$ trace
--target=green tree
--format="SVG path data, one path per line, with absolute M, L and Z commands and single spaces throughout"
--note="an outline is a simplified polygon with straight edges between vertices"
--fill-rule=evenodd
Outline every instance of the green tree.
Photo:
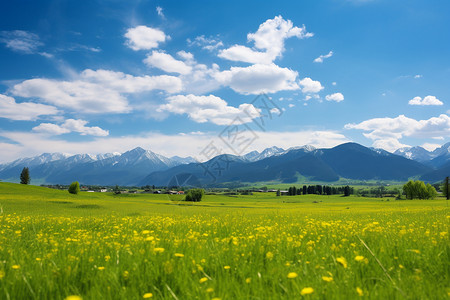
M 446 177 L 443 183 L 442 191 L 447 200 L 449 200 L 450 196 L 450 194 L 449 177 Z
M 281 196 L 281 192 L 279 188 L 276 193 L 276 196 Z
M 72 182 L 68 189 L 68 192 L 72 194 L 78 194 L 80 191 L 80 186 L 78 181 L 74 181 L 76 182 Z
M 20 183 L 22 184 L 26 184 L 26 185 L 30 183 L 31 178 L 30 177 L 29 169 L 28 167 L 24 167 L 20 175 Z
M 185 199 L 185 201 L 199 202 L 201 201 L 204 194 L 204 189 L 190 189 L 187 193 Z
M 344 187 L 344 196 L 350 196 L 350 188 L 348 185 Z
M 406 195 L 407 200 L 408 199 L 432 199 L 436 197 L 437 193 L 435 189 L 432 185 L 428 184 L 427 185 L 422 181 L 416 180 L 418 181 L 409 180 L 403 187 L 403 191 Z
M 116 185 L 113 190 L 114 194 L 121 194 L 121 193 L 120 189 L 118 185 Z

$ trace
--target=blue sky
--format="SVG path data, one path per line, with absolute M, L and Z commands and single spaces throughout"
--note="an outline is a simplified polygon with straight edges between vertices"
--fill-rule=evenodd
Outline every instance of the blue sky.
M 88 153 L 122 152 L 138 146 L 166 155 L 194 156 L 201 160 L 202 150 L 212 143 L 222 152 L 239 154 L 275 145 L 286 148 L 308 144 L 318 147 L 331 147 L 348 140 L 392 151 L 400 147 L 422 145 L 430 151 L 450 140 L 450 105 L 450 3 L 446 1 L 422 1 L 352 0 L 263 2 L 259 1 L 196 1 L 164 1 L 1 1 L 0 9 L 0 162 L 47 152 Z M 232 127 L 243 136 L 253 136 L 250 142 L 232 143 L 228 132 Z M 266 111 L 261 106 L 260 93 L 266 93 L 271 109 Z M 256 126 L 264 118 L 264 127 Z

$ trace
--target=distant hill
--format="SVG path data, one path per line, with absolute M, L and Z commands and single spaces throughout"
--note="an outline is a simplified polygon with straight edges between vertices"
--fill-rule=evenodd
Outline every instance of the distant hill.
M 317 149 L 311 146 L 293 147 L 286 150 L 275 146 L 259 152 L 253 151 L 242 156 L 223 154 L 203 163 L 198 163 L 191 157 L 184 158 L 176 156 L 170 158 L 139 147 L 123 153 L 109 153 L 96 155 L 80 154 L 70 156 L 60 153 L 45 153 L 36 157 L 19 159 L 13 162 L 0 165 L 0 180 L 18 182 L 20 173 L 23 167 L 30 167 L 31 184 L 69 184 L 77 179 L 81 184 L 102 185 L 155 185 L 164 186 L 172 182 L 189 180 L 202 184 L 216 184 L 269 181 L 288 183 L 296 182 L 299 176 L 305 177 L 309 180 L 331 182 L 344 178 L 359 180 L 406 180 L 414 175 L 432 182 L 437 181 L 448 175 L 449 153 L 450 143 L 433 151 L 433 158 L 423 163 L 405 157 L 391 153 L 381 149 L 371 149 L 355 143 L 346 143 L 330 149 Z
M 207 162 L 184 165 L 151 173 L 141 181 L 140 185 L 152 184 L 157 185 L 166 185 L 172 178 L 182 174 L 191 174 L 204 184 L 213 183 L 244 182 L 277 181 L 288 183 L 297 181 L 297 175 L 301 175 L 316 181 L 337 181 L 340 177 L 363 180 L 375 179 L 384 180 L 405 180 L 412 176 L 423 174 L 433 169 L 415 161 L 393 154 L 375 149 L 370 149 L 355 143 L 346 143 L 330 149 L 316 149 L 308 147 L 295 148 L 257 161 L 249 161 L 245 158 L 229 155 L 222 155 L 214 158 Z
M 134 185 L 140 181 L 148 174 L 154 171 L 167 169 L 184 163 L 195 161 L 191 158 L 179 158 L 181 157 L 168 158 L 150 151 L 139 147 L 121 154 L 117 153 L 103 154 L 98 155 L 80 154 L 72 156 L 68 156 L 60 153 L 45 154 L 32 158 L 20 159 L 8 164 L 0 165 L 0 179 L 14 181 L 18 181 L 19 175 L 23 167 L 29 167 L 31 175 L 31 183 L 62 184 L 68 184 L 75 180 L 83 184 L 102 185 Z
M 435 168 L 438 168 L 443 166 L 450 161 L 450 142 L 449 142 L 436 149 L 433 151 L 429 151 L 420 146 L 412 147 L 407 147 L 398 149 L 393 153 L 402 156 L 409 159 L 417 161 Z

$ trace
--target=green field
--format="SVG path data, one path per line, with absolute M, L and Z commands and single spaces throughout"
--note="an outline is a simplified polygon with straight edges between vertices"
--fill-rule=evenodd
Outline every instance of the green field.
M 298 299 L 305 298 L 322 299 L 445 299 L 450 297 L 450 252 L 449 233 L 450 215 L 449 202 L 443 199 L 416 201 L 316 195 L 276 197 L 274 193 L 262 193 L 249 196 L 207 195 L 200 203 L 187 203 L 167 195 L 140 194 L 82 193 L 74 196 L 64 191 L 0 182 L 0 299 L 64 299 L 72 294 L 85 299 Z

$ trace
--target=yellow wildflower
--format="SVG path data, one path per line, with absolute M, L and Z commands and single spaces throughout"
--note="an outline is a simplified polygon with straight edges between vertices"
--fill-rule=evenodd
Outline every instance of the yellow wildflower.
M 322 280 L 326 282 L 330 282 L 333 281 L 333 278 L 330 276 L 322 276 Z
M 152 298 L 153 296 L 153 294 L 151 293 L 145 293 L 143 296 L 144 299 Z
M 357 286 L 356 291 L 359 296 L 363 296 L 364 294 L 362 289 L 358 287 Z
M 269 251 L 269 252 L 266 253 L 266 259 L 272 260 L 274 256 L 274 254 L 273 253 Z
M 231 268 L 231 267 L 227 265 L 228 266 L 223 266 L 225 267 L 223 268 L 227 270 Z
M 315 290 L 311 287 L 306 287 L 302 289 L 300 294 L 303 295 L 308 295 L 313 293 L 314 291 Z
M 200 284 L 205 282 L 209 279 L 205 277 L 204 277 L 200 279 L 199 282 Z
M 176 256 L 174 257 L 180 257 L 180 258 L 184 257 L 184 254 L 178 253 L 173 254 Z
M 154 252 L 158 253 L 162 253 L 166 250 L 163 248 L 154 248 Z
M 288 272 L 287 278 L 292 279 L 296 278 L 297 276 L 298 278 L 298 274 L 294 272 L 290 272 L 289 274 Z
M 65 300 L 82 300 L 82 298 L 80 296 L 76 295 L 72 295 L 67 297 L 66 296 Z
M 12 269 L 16 270 L 20 269 L 20 265 L 14 265 L 13 264 Z
M 359 255 L 355 257 L 355 260 L 358 262 L 362 262 L 364 260 L 364 256 L 361 256 Z
M 347 268 L 347 260 L 343 257 L 340 257 L 336 258 L 336 261 L 340 264 L 345 268 Z

